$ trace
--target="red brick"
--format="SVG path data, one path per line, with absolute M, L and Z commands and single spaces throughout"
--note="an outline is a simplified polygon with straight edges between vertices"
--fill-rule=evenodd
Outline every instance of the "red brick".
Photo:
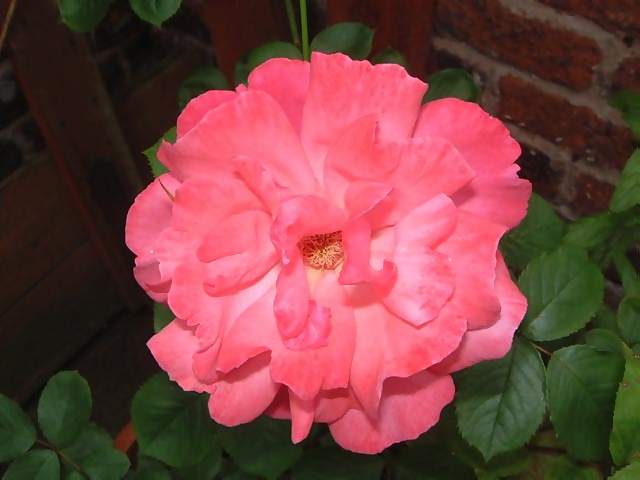
M 596 115 L 590 108 L 574 105 L 565 99 L 542 91 L 532 84 L 516 77 L 508 75 L 500 79 L 500 90 L 501 98 L 499 108 L 499 115 L 504 118 L 527 130 L 542 136 L 548 140 L 571 150 L 575 161 L 582 158 L 594 161 L 598 164 L 622 168 L 633 150 L 633 139 L 629 129 L 614 124 Z
M 541 0 L 541 2 L 566 12 L 584 17 L 598 24 L 608 30 L 614 32 L 619 31 L 632 34 L 640 34 L 640 3 L 636 0 Z
M 528 179 L 532 183 L 534 191 L 552 202 L 557 197 L 563 174 L 563 172 L 557 170 L 551 166 L 551 158 L 544 153 L 532 147 L 521 143 L 522 153 L 517 162 L 521 169 L 519 173 L 519 177 Z
M 632 57 L 623 61 L 618 68 L 613 77 L 612 86 L 614 90 L 627 89 L 631 89 L 640 90 L 640 57 Z
M 581 216 L 594 214 L 603 211 L 607 209 L 614 189 L 612 185 L 605 183 L 585 174 L 579 174 L 575 180 L 575 195 L 570 205 L 574 211 Z
M 593 69 L 601 60 L 602 56 L 598 46 L 593 40 L 573 32 L 557 29 L 545 22 L 520 16 L 507 9 L 497 0 L 445 0 L 438 2 L 436 26 L 439 32 L 448 34 L 471 45 L 482 52 L 533 73 L 545 79 L 566 85 L 577 90 L 587 89 L 591 85 Z

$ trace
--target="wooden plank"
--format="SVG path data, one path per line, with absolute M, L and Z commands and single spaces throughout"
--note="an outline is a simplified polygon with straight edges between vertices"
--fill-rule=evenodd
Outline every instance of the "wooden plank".
M 327 0 L 327 18 L 328 24 L 347 21 L 358 21 L 368 25 L 376 30 L 374 39 L 373 54 L 389 46 L 402 52 L 407 59 L 410 73 L 421 78 L 425 78 L 431 46 L 431 39 L 435 6 L 435 0 Z
M 1 315 L 34 285 L 55 267 L 65 257 L 88 239 L 87 233 L 79 217 L 51 160 L 44 157 L 24 167 L 9 179 L 0 189 L 0 293 L 0 324 L 4 321 Z
M 276 40 L 291 41 L 284 4 L 283 0 L 209 0 L 199 4 L 199 13 L 202 19 L 209 29 L 218 67 L 225 75 L 233 85 L 235 64 L 242 56 L 252 49 L 266 42 Z
M 7 312 L 3 315 L 0 327 L 0 391 L 19 401 L 24 401 L 40 387 L 50 375 L 60 368 L 88 339 L 101 329 L 107 320 L 125 308 L 117 289 L 108 272 L 99 259 L 91 243 L 87 242 L 69 255 L 62 263 Z
M 125 215 L 135 193 L 141 189 L 142 185 L 127 145 L 120 130 L 107 93 L 83 37 L 73 33 L 60 22 L 56 2 L 37 0 L 21 0 L 17 6 L 8 43 L 15 70 L 32 112 L 45 138 L 50 153 L 63 177 L 104 264 L 111 273 L 122 296 L 132 310 L 142 305 L 142 294 L 131 276 L 131 259 L 122 242 Z
M 153 144 L 171 127 L 175 125 L 179 110 L 177 98 L 178 89 L 186 77 L 197 67 L 205 63 L 206 59 L 193 53 L 178 56 L 156 75 L 137 88 L 126 97 L 117 102 L 115 109 L 123 134 L 132 152 L 136 152 L 135 160 L 140 169 L 140 175 L 148 181 L 151 180 L 148 166 L 144 156 L 141 152 Z
M 160 370 L 145 344 L 153 334 L 152 308 L 146 308 L 134 313 L 126 311 L 110 321 L 108 329 L 95 337 L 72 359 L 63 368 L 77 370 L 89 381 L 94 397 L 92 419 L 114 435 L 130 420 L 130 407 L 133 396 L 140 386 L 152 375 Z

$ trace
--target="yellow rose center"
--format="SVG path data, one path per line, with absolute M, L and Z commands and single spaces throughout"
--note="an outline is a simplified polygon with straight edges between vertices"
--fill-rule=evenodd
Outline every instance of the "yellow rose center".
M 341 231 L 338 231 L 330 233 L 313 235 L 305 237 L 298 243 L 305 264 L 315 269 L 322 270 L 333 270 L 340 264 L 344 257 L 344 253 L 342 243 L 342 235 Z

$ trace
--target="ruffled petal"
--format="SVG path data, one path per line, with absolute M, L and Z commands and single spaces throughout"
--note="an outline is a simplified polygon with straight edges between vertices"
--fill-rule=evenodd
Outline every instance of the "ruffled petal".
M 327 190 L 335 199 L 344 196 L 346 204 L 347 196 L 357 183 L 388 185 L 393 188 L 380 206 L 369 216 L 373 226 L 392 225 L 414 208 L 439 194 L 451 196 L 464 189 L 476 175 L 459 152 L 446 139 L 429 137 L 415 138 L 400 142 L 382 142 L 377 139 L 375 133 L 375 123 L 367 116 L 351 125 L 342 137 L 329 150 L 325 167 L 324 183 Z
M 520 178 L 516 175 L 520 168 L 518 165 L 513 165 L 496 174 L 480 176 L 471 181 L 471 183 L 456 193 L 453 197 L 456 204 L 463 210 L 475 215 L 506 226 L 510 228 L 518 224 L 526 215 L 528 202 L 532 192 L 532 184 L 528 181 Z
M 278 102 L 287 115 L 295 129 L 299 132 L 301 128 L 303 107 L 308 88 L 310 66 L 308 62 L 283 58 L 275 58 L 267 61 L 254 69 L 248 77 L 248 90 L 258 90 L 266 92 Z
M 368 61 L 354 61 L 342 54 L 325 55 L 314 51 L 311 60 L 311 69 L 309 87 L 303 112 L 302 135 L 303 144 L 318 178 L 322 177 L 324 158 L 331 143 L 343 133 L 344 128 L 361 117 L 373 114 L 379 118 L 378 128 L 381 141 L 401 140 L 409 137 L 413 130 L 426 86 L 423 82 L 408 75 L 405 69 L 397 65 L 386 64 L 373 66 Z
M 169 195 L 174 193 L 179 184 L 170 174 L 164 174 L 156 179 L 137 196 L 127 215 L 125 231 L 125 241 L 129 249 L 137 255 L 148 255 L 160 233 L 170 225 L 173 203 Z
M 453 98 L 446 98 L 427 103 L 423 106 L 415 128 L 414 137 L 438 137 L 448 140 L 462 155 L 476 173 L 480 175 L 499 172 L 513 164 L 519 156 L 521 151 L 518 143 L 511 137 L 510 133 L 501 121 L 491 116 L 475 103 L 467 102 Z
M 219 381 L 215 383 L 209 402 L 209 411 L 212 418 L 217 422 L 226 426 L 234 426 L 252 421 L 264 412 L 267 407 L 271 404 L 281 386 L 272 381 L 269 371 L 269 356 L 267 352 L 250 360 L 240 367 L 226 375 Z
M 351 365 L 355 343 L 355 327 L 352 313 L 349 309 L 333 305 L 331 309 L 331 331 L 324 346 L 302 350 L 292 350 L 283 345 L 272 351 L 271 373 L 274 381 L 287 385 L 300 399 L 309 400 L 314 398 L 320 390 L 343 388 L 348 385 Z
M 339 419 L 330 425 L 330 430 L 337 443 L 345 449 L 358 453 L 375 454 L 396 443 L 416 438 L 436 424 L 444 407 L 453 400 L 455 389 L 451 376 L 440 376 L 424 371 L 406 379 L 393 378 L 386 380 L 378 414 L 374 419 L 369 418 L 363 410 L 352 409 Z
M 383 382 L 390 377 L 407 377 L 436 364 L 453 352 L 459 345 L 466 330 L 466 319 L 445 307 L 437 318 L 418 328 L 400 319 L 378 304 L 373 303 L 355 310 L 357 336 L 351 374 L 350 384 L 356 397 L 364 410 L 372 418 L 376 417 L 382 392 Z
M 290 391 L 289 393 L 290 405 L 290 413 L 292 425 L 291 436 L 292 442 L 295 444 L 299 443 L 307 437 L 311 429 L 314 420 L 316 399 L 304 400 L 299 397 L 294 393 Z
M 491 221 L 502 224 L 509 228 L 518 224 L 526 214 L 527 203 L 531 193 L 530 182 L 517 178 L 518 166 L 513 164 L 520 155 L 521 149 L 502 122 L 486 113 L 477 104 L 454 99 L 442 99 L 427 104 L 423 107 L 414 133 L 415 137 L 431 136 L 446 139 L 459 151 L 477 175 L 473 182 L 453 197 L 457 205 L 464 210 Z
M 195 376 L 192 368 L 193 356 L 199 349 L 198 340 L 191 329 L 176 318 L 148 341 L 147 345 L 158 364 L 169 375 L 170 379 L 176 382 L 186 391 L 203 392 L 209 387 L 201 383 Z
M 456 208 L 449 197 L 440 194 L 412 211 L 395 226 L 396 242 L 393 261 L 397 269 L 397 279 L 387 296 L 383 298 L 384 305 L 401 318 L 418 327 L 435 318 L 453 294 L 455 285 L 455 272 L 451 265 L 451 260 L 445 255 L 436 252 L 432 249 L 449 237 L 456 227 L 457 215 Z
M 198 124 L 172 145 L 166 142 L 162 144 L 158 152 L 159 157 L 177 178 L 183 180 L 189 178 L 215 177 L 219 171 L 232 168 L 234 158 L 241 156 L 259 161 L 269 172 L 278 183 L 297 193 L 311 193 L 315 191 L 317 184 L 295 130 L 284 112 L 274 99 L 266 93 L 254 90 L 238 93 L 234 100 L 226 102 L 206 114 Z
M 501 255 L 498 255 L 496 279 L 496 292 L 500 301 L 501 310 L 499 320 L 493 325 L 484 329 L 469 331 L 465 334 L 459 348 L 441 363 L 434 367 L 434 370 L 445 373 L 451 373 L 483 361 L 501 358 L 510 350 L 514 333 L 520 324 L 527 310 L 527 303 L 526 299 L 511 279 L 509 272 Z
M 222 104 L 234 99 L 237 92 L 224 90 L 210 90 L 192 99 L 186 106 L 178 117 L 176 127 L 177 139 L 188 133 L 194 126 L 196 126 L 209 111 L 213 110 Z
M 269 238 L 269 233 L 272 221 L 268 213 L 257 210 L 249 210 L 229 217 L 224 221 L 218 224 L 204 239 L 197 252 L 199 259 L 205 263 L 204 288 L 209 295 L 215 295 L 228 294 L 243 288 L 257 280 L 273 267 L 277 260 L 277 254 Z
M 484 328 L 491 325 L 497 321 L 500 311 L 500 303 L 495 291 L 496 254 L 499 242 L 506 229 L 503 225 L 491 222 L 459 210 L 457 226 L 451 236 L 436 248 L 436 251 L 449 257 L 456 276 L 456 285 L 454 294 L 451 300 L 451 304 L 461 315 L 467 319 L 470 329 Z

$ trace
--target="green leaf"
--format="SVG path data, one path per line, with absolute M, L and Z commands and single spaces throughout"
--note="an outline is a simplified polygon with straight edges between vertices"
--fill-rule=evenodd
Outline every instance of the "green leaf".
M 564 337 L 584 327 L 602 304 L 604 289 L 604 281 L 600 269 L 588 259 L 584 251 L 570 247 L 562 247 L 551 254 L 546 253 L 535 259 L 525 268 L 518 281 L 520 288 L 527 298 L 529 303 L 528 310 L 521 328 L 522 333 L 533 340 L 546 341 Z
M 109 434 L 105 430 L 93 423 L 89 423 L 72 444 L 62 450 L 65 455 L 72 459 L 75 463 L 79 464 L 94 451 L 106 448 L 112 446 L 113 441 Z
M 133 476 L 133 480 L 172 480 L 171 475 L 164 465 L 156 460 L 145 457 L 140 457 L 138 461 L 138 468 Z
M 15 458 L 27 451 L 34 444 L 36 437 L 36 431 L 30 419 L 23 411 L 18 404 L 4 395 L 0 394 L 0 462 L 6 462 Z
M 588 250 L 593 249 L 601 245 L 605 244 L 616 230 L 619 218 L 618 215 L 608 212 L 604 212 L 593 216 L 582 218 L 570 224 L 567 232 L 564 238 L 564 243 Z
M 458 459 L 473 469 L 478 478 L 487 479 L 494 479 L 498 477 L 516 475 L 526 470 L 530 462 L 529 455 L 525 448 L 500 454 L 492 458 L 489 462 L 485 461 L 479 450 L 469 444 L 461 435 L 457 426 L 455 415 L 452 408 L 447 407 L 443 411 L 437 427 L 423 435 L 415 442 L 409 445 L 423 444 L 430 450 L 443 445 Z M 431 436 L 432 445 L 424 442 Z M 450 478 L 458 478 L 453 476 Z
M 354 454 L 338 448 L 316 448 L 304 452 L 302 457 L 293 470 L 293 480 L 323 480 L 327 479 L 340 480 L 376 480 L 380 479 L 385 460 L 378 456 Z
M 408 63 L 406 59 L 403 54 L 399 51 L 389 47 L 387 47 L 381 51 L 371 58 L 371 64 L 397 64 L 403 66 L 404 68 L 408 68 Z
M 601 480 L 602 478 L 597 468 L 584 466 L 579 466 L 566 456 L 562 455 L 546 454 L 535 454 L 533 457 L 533 463 L 528 472 L 517 478 L 520 480 Z
M 475 480 L 475 475 L 473 469 L 461 462 L 458 458 L 445 448 L 437 446 L 432 446 L 424 447 L 417 445 L 412 445 L 403 449 L 392 459 L 393 473 L 393 479 L 398 480 Z
M 222 463 L 222 451 L 218 442 L 216 441 L 214 446 L 211 451 L 208 452 L 200 462 L 192 466 L 178 468 L 174 469 L 178 479 L 187 480 L 213 480 L 221 469 Z
M 625 346 L 622 340 L 613 332 L 609 330 L 601 328 L 595 328 L 585 333 L 585 342 L 590 345 L 600 350 L 619 354 L 624 357 L 625 353 Z
M 84 475 L 76 471 L 71 471 L 64 476 L 65 480 L 85 480 L 86 478 Z
M 90 387 L 84 378 L 75 371 L 63 371 L 50 378 L 41 394 L 38 404 L 38 422 L 46 438 L 58 447 L 65 447 L 72 443 L 80 434 L 87 425 L 91 414 L 92 402 Z
M 624 359 L 617 354 L 603 351 L 584 345 L 575 345 L 556 351 L 549 361 L 547 373 L 547 395 L 551 420 L 560 440 L 565 446 L 570 454 L 580 460 L 595 461 L 606 458 L 608 454 L 608 440 L 611 427 L 616 390 L 624 369 Z
M 618 335 L 619 333 L 617 322 L 617 316 L 615 312 L 607 306 L 603 304 L 596 313 L 591 323 L 596 328 L 600 328 L 608 330 Z
M 134 428 L 137 434 L 140 453 L 157 459 L 171 466 L 184 467 L 193 465 L 201 461 L 215 447 L 215 425 L 209 417 L 205 397 L 194 393 L 186 393 L 164 375 L 158 374 L 146 382 L 135 395 L 132 405 L 132 417 Z
M 9 466 L 2 480 L 56 480 L 60 478 L 60 464 L 57 455 L 51 450 L 36 449 L 28 452 L 15 459 Z
M 244 84 L 246 85 L 248 81 L 248 77 L 251 72 L 247 64 L 242 61 L 238 61 L 235 66 L 234 71 L 234 80 L 236 85 Z
M 485 459 L 489 460 L 497 454 L 510 451 L 519 448 L 533 435 L 541 422 L 545 411 L 544 394 L 544 365 L 538 353 L 532 345 L 525 340 L 516 339 L 510 352 L 501 359 L 480 363 L 462 372 L 457 379 L 456 411 L 461 435 L 472 445 L 479 449 Z M 528 405 L 525 410 L 521 405 Z
M 624 250 L 615 250 L 612 254 L 613 262 L 620 278 L 626 295 L 631 295 L 640 297 L 640 279 L 637 271 L 626 255 Z
M 175 317 L 170 309 L 166 305 L 155 302 L 154 305 L 153 315 L 154 327 L 154 332 L 157 333 L 160 331 L 172 321 L 173 321 Z
M 178 10 L 181 4 L 181 0 L 130 0 L 131 7 L 137 16 L 143 20 L 159 27 L 167 20 L 173 16 Z
M 340 52 L 345 54 L 356 60 L 362 60 L 366 58 L 371 51 L 374 33 L 374 30 L 361 23 L 353 22 L 344 22 L 335 24 L 326 28 L 316 35 L 311 43 L 311 50 L 326 53 L 333 53 Z
M 228 82 L 220 70 L 211 65 L 198 68 L 185 79 L 181 85 L 178 92 L 178 103 L 182 111 L 190 100 L 203 93 L 210 90 L 223 90 L 228 89 Z
M 276 58 L 302 59 L 302 54 L 297 46 L 296 46 L 291 43 L 279 41 L 274 41 L 257 47 L 250 52 L 247 57 L 247 65 L 250 71 L 251 71 L 269 59 Z
M 119 479 L 123 477 L 130 467 L 130 462 L 125 454 L 112 447 L 106 447 L 91 452 L 82 460 L 81 465 L 83 469 L 88 475 L 90 480 L 104 480 Z
M 636 462 L 630 465 L 629 465 L 621 470 L 617 471 L 613 476 L 611 476 L 609 480 L 638 480 L 640 477 L 640 462 Z
M 541 254 L 556 249 L 561 240 L 564 232 L 564 223 L 558 216 L 550 204 L 540 196 L 534 193 L 530 198 L 527 215 L 520 225 L 508 233 L 503 239 L 500 246 L 507 264 L 511 267 L 521 270 L 532 260 Z
M 297 46 L 287 42 L 277 41 L 273 41 L 259 46 L 249 52 L 244 60 L 239 61 L 236 65 L 234 75 L 236 84 L 247 83 L 247 79 L 251 71 L 269 59 L 276 58 L 302 59 L 302 54 Z
M 158 160 L 157 155 L 158 150 L 163 141 L 166 141 L 173 144 L 176 140 L 176 128 L 172 127 L 153 145 L 143 152 L 147 159 L 154 178 L 156 178 L 165 173 L 169 170 Z
M 624 375 L 618 389 L 613 418 L 613 425 L 609 445 L 612 457 L 615 463 L 620 466 L 631 462 L 640 460 L 640 358 L 631 355 L 626 362 Z
M 624 90 L 616 93 L 611 100 L 611 104 L 622 112 L 625 122 L 629 125 L 636 140 L 640 140 L 640 93 L 628 90 Z
M 62 450 L 64 455 L 82 468 L 87 473 L 90 480 L 108 480 L 116 478 L 121 478 L 125 474 L 129 467 L 129 460 L 123 453 L 113 448 L 113 442 L 111 437 L 106 431 L 91 422 L 85 428 L 76 439 L 74 443 Z
M 640 298 L 628 296 L 623 299 L 618 308 L 617 319 L 619 330 L 624 340 L 629 344 L 640 342 Z
M 640 204 L 640 150 L 636 150 L 628 161 L 621 174 L 613 194 L 610 204 L 610 209 L 615 212 L 621 212 L 635 206 Z
M 77 32 L 84 33 L 94 30 L 105 16 L 113 0 L 58 0 L 58 7 L 62 21 L 72 30 Z
M 429 76 L 427 82 L 429 86 L 428 90 L 423 99 L 423 103 L 432 101 L 443 98 L 454 97 L 465 101 L 474 102 L 478 100 L 480 92 L 471 75 L 463 69 L 444 69 Z
M 290 422 L 276 420 L 263 416 L 250 423 L 222 430 L 220 434 L 220 439 L 224 448 L 238 466 L 245 472 L 265 477 L 270 480 L 275 480 L 285 471 L 294 465 L 303 451 L 300 446 L 291 444 L 290 435 Z

